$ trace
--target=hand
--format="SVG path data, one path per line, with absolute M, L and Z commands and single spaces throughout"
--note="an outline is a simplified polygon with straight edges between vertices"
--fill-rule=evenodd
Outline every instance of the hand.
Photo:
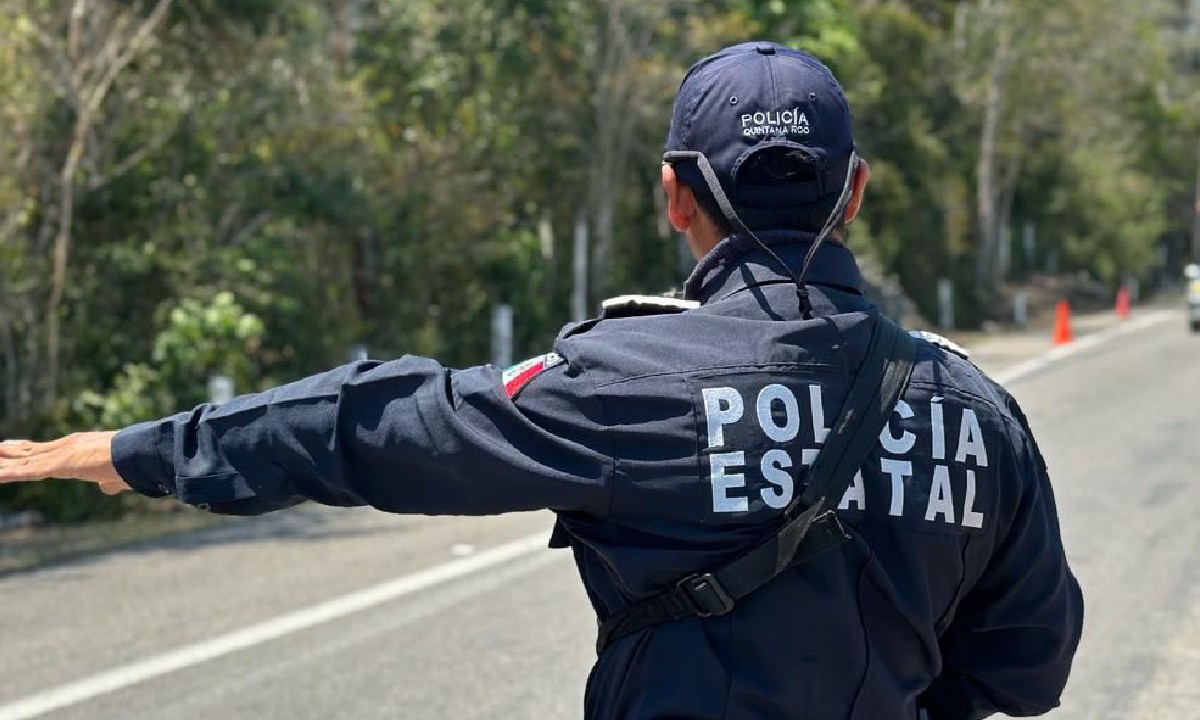
M 36 481 L 51 478 L 76 479 L 96 483 L 104 494 L 114 495 L 130 488 L 116 471 L 111 459 L 111 443 L 115 432 L 87 432 L 73 434 L 51 442 L 7 441 L 0 443 L 0 484 L 13 482 Z

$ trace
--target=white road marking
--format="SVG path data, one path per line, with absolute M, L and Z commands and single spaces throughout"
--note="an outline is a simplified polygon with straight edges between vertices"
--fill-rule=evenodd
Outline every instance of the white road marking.
M 0 707 L 0 720 L 28 720 L 173 672 L 196 665 L 382 604 L 389 601 L 519 558 L 545 548 L 548 538 L 545 533 L 537 533 L 481 553 L 454 560 L 206 641 L 186 646 L 32 695 Z M 1144 315 L 1052 350 L 993 375 L 997 381 L 1005 384 L 1015 382 L 1076 354 L 1096 347 L 1120 337 L 1179 317 L 1178 311 L 1164 310 Z M 461 552 L 467 546 L 457 545 L 451 550 Z
M 1045 353 L 993 374 L 993 379 L 1000 384 L 1009 384 L 1025 378 L 1067 358 L 1107 343 L 1117 338 L 1172 320 L 1180 320 L 1180 313 L 1176 310 L 1159 310 L 1122 322 L 1103 331 L 1084 336 L 1069 344 L 1057 347 Z
M 28 720 L 173 672 L 205 662 L 358 612 L 407 595 L 543 550 L 548 542 L 548 533 L 537 533 L 471 556 L 448 562 L 352 593 L 205 641 L 183 647 L 35 694 L 0 707 L 0 720 Z

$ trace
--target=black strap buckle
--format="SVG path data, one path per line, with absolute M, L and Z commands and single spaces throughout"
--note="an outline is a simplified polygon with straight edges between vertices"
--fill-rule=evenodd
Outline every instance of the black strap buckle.
M 706 573 L 687 577 L 677 584 L 694 609 L 697 616 L 705 618 L 727 614 L 734 608 L 735 601 L 711 573 Z

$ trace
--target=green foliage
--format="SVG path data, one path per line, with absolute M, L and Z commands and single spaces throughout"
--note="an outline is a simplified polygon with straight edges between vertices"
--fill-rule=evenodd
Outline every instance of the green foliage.
M 129 363 L 116 375 L 111 390 L 104 394 L 85 389 L 74 402 L 74 409 L 83 423 L 108 428 L 118 428 L 205 401 L 209 378 L 217 375 L 230 376 L 236 388 L 254 389 L 259 381 L 260 368 L 256 359 L 264 331 L 263 322 L 236 303 L 231 292 L 218 292 L 208 304 L 188 297 L 167 313 L 166 327 L 155 338 L 150 363 Z
M 175 386 L 197 385 L 213 374 L 228 375 L 244 387 L 251 385 L 255 364 L 253 358 L 261 342 L 263 325 L 260 319 L 244 311 L 235 301 L 232 292 L 219 292 L 208 305 L 192 299 L 185 299 L 168 313 L 167 326 L 155 340 L 152 359 L 160 374 Z
M 169 413 L 176 407 L 175 397 L 159 371 L 142 363 L 130 363 L 115 377 L 112 389 L 104 394 L 89 390 L 82 391 L 74 403 L 74 410 L 80 418 L 92 419 L 91 425 L 100 427 L 119 428 L 150 418 Z
M 823 59 L 842 77 L 859 54 L 860 44 L 856 19 L 850 0 L 803 0 L 799 2 L 787 2 L 783 0 L 742 0 L 741 5 L 749 23 L 758 26 L 761 33 L 774 40 L 804 49 Z

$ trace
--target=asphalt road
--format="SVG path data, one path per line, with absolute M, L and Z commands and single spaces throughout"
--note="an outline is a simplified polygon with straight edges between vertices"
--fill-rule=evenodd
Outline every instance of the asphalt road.
M 594 624 L 567 553 L 539 549 L 552 519 L 544 513 L 484 519 L 397 517 L 369 511 L 308 507 L 0 578 L 0 718 L 201 720 L 460 718 L 578 718 L 591 652 Z M 1066 357 L 1045 358 L 1042 338 L 991 341 L 979 361 L 1009 384 L 1026 409 L 1052 472 L 1068 549 L 1088 601 L 1084 643 L 1058 719 L 1200 718 L 1200 474 L 1200 338 L 1184 334 L 1182 314 L 1172 313 L 1165 322 L 1139 321 L 1105 342 L 1086 340 Z

